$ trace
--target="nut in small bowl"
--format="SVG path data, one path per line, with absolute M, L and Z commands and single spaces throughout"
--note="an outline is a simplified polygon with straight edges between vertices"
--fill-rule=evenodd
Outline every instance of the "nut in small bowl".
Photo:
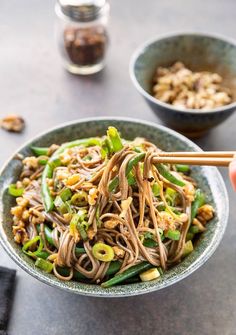
M 157 116 L 161 119 L 163 123 L 176 130 L 190 137 L 198 137 L 205 133 L 210 129 L 220 124 L 232 114 L 236 108 L 236 44 L 232 41 L 213 35 L 189 33 L 182 33 L 178 34 L 174 34 L 152 40 L 139 48 L 132 57 L 130 64 L 130 76 L 135 86 L 148 103 Z

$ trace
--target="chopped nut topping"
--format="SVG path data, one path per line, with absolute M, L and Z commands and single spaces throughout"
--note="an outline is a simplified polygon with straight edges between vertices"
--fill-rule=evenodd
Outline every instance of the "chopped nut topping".
M 124 258 L 125 252 L 125 251 L 117 246 L 116 246 L 112 247 L 112 248 L 115 254 L 118 258 Z
M 208 221 L 212 219 L 214 215 L 214 210 L 212 206 L 207 204 L 206 204 L 202 206 L 198 209 L 197 219 L 203 224 L 204 224 Z
M 180 62 L 176 62 L 173 66 L 166 68 L 159 67 L 154 77 L 153 93 L 154 97 L 164 102 L 169 103 L 177 107 L 193 109 L 211 109 L 229 104 L 232 102 L 232 94 L 229 88 L 222 87 L 222 78 L 219 74 L 206 71 L 198 72 L 194 72 L 186 68 L 184 64 Z
M 23 130 L 25 126 L 25 122 L 23 118 L 19 116 L 14 114 L 11 114 L 3 118 L 0 122 L 0 126 L 4 129 L 10 132 L 20 132 Z

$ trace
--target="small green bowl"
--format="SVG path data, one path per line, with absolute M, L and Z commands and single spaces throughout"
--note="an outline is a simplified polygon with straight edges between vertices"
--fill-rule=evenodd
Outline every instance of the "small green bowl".
M 194 167 L 192 170 L 192 175 L 196 180 L 207 196 L 207 201 L 214 206 L 216 213 L 215 217 L 207 226 L 208 229 L 201 235 L 194 251 L 180 263 L 168 271 L 158 280 L 147 282 L 115 286 L 105 290 L 101 286 L 85 284 L 73 281 L 67 282 L 61 281 L 51 274 L 47 274 L 34 266 L 34 262 L 22 252 L 20 247 L 14 242 L 12 232 L 12 217 L 10 213 L 10 209 L 14 204 L 14 199 L 8 195 L 7 191 L 8 185 L 15 182 L 20 174 L 21 164 L 14 154 L 2 168 L 0 176 L 0 241 L 3 247 L 12 259 L 27 272 L 34 277 L 45 283 L 71 292 L 90 296 L 103 297 L 122 297 L 142 294 L 158 290 L 171 285 L 181 280 L 189 275 L 205 263 L 215 250 L 219 244 L 226 228 L 228 216 L 228 198 L 225 185 L 220 174 L 216 168 L 212 167 Z M 95 118 L 91 119 L 86 119 L 63 125 L 48 131 L 40 135 L 20 148 L 17 153 L 23 154 L 24 156 L 31 155 L 30 145 L 47 146 L 53 143 L 58 144 L 80 138 L 95 136 L 99 136 L 105 134 L 107 127 L 112 125 L 118 128 L 124 138 L 132 139 L 138 136 L 146 138 L 154 143 L 163 150 L 170 151 L 182 151 L 186 150 L 199 151 L 200 148 L 183 136 L 167 128 L 146 122 L 133 119 L 115 118 Z
M 164 124 L 184 134 L 189 137 L 198 137 L 202 135 L 212 128 L 225 121 L 236 109 L 236 45 L 235 41 L 219 36 L 200 33 L 178 33 L 174 34 L 170 34 L 150 40 L 140 47 L 135 52 L 130 63 L 130 73 L 131 79 L 139 93 L 142 95 L 155 114 L 161 119 Z M 209 110 L 186 109 L 182 109 L 161 101 L 152 96 L 153 77 L 158 66 L 169 66 L 177 61 L 181 61 L 188 67 L 195 71 L 210 71 L 219 73 L 222 77 L 224 86 L 231 88 L 233 95 L 233 102 L 228 105 Z

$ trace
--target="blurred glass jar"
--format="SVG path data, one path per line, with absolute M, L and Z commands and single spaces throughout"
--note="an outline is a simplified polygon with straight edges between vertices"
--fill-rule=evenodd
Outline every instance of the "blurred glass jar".
M 104 0 L 58 0 L 55 7 L 55 11 L 57 15 L 58 20 L 56 28 L 56 35 L 60 53 L 65 67 L 70 72 L 76 74 L 89 75 L 99 71 L 105 66 L 105 59 L 108 43 L 107 25 L 109 14 L 109 4 Z

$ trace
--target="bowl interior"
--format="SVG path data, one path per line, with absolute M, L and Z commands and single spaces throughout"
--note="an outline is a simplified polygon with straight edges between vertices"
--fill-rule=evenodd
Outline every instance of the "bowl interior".
M 233 101 L 236 101 L 236 45 L 228 41 L 211 36 L 192 34 L 181 34 L 162 38 L 158 40 L 148 43 L 137 52 L 134 61 L 134 66 L 133 68 L 134 74 L 139 84 L 144 90 L 150 94 L 152 93 L 152 83 L 154 74 L 158 66 L 169 66 L 177 61 L 181 61 L 192 70 L 197 71 L 209 71 L 216 72 L 222 76 L 223 80 L 223 86 L 231 88 L 233 95 Z
M 14 199 L 7 194 L 7 188 L 9 184 L 15 182 L 20 174 L 21 166 L 20 161 L 13 157 L 6 164 L 1 173 L 0 180 L 0 241 L 7 252 L 20 266 L 33 276 L 48 284 L 77 293 L 98 296 L 126 296 L 139 294 L 160 289 L 178 281 L 187 276 L 207 260 L 213 252 L 221 240 L 227 222 L 228 210 L 228 199 L 223 180 L 216 168 L 211 168 L 195 167 L 192 171 L 192 175 L 207 195 L 207 201 L 213 205 L 216 211 L 214 219 L 209 223 L 207 231 L 200 238 L 193 253 L 188 256 L 183 262 L 171 269 L 162 276 L 160 280 L 150 282 L 119 286 L 108 289 L 102 289 L 100 286 L 84 284 L 73 281 L 69 282 L 64 282 L 59 280 L 52 275 L 43 272 L 35 267 L 33 261 L 27 256 L 23 254 L 20 247 L 14 242 L 11 229 L 12 219 L 10 212 L 10 208 L 14 205 Z M 53 143 L 61 143 L 79 138 L 103 135 L 109 125 L 113 125 L 119 129 L 123 137 L 131 140 L 137 136 L 145 137 L 157 145 L 162 149 L 169 151 L 200 150 L 197 146 L 189 140 L 173 131 L 161 126 L 157 126 L 146 122 L 136 121 L 128 119 L 124 120 L 118 119 L 92 119 L 69 124 L 53 130 L 40 136 L 20 149 L 19 152 L 24 155 L 31 154 L 29 147 L 31 145 L 46 146 Z

